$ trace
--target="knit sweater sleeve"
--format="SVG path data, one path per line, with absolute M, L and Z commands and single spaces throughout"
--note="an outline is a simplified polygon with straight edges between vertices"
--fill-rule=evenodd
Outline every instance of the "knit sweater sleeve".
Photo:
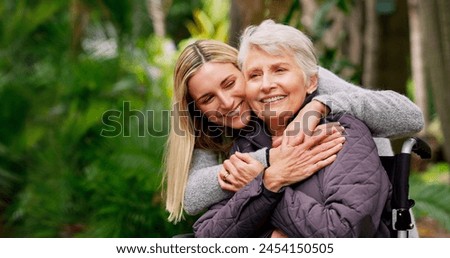
M 222 189 L 219 184 L 217 178 L 223 164 L 219 164 L 217 155 L 212 151 L 201 149 L 195 149 L 193 155 L 184 197 L 184 211 L 190 215 L 196 215 L 205 210 L 212 205 L 220 201 L 231 197 L 233 193 Z M 267 167 L 266 154 L 266 148 L 264 148 L 255 152 L 249 153 L 252 157 L 259 161 L 265 167 Z
M 424 121 L 422 112 L 416 105 L 405 96 L 393 91 L 387 90 L 370 90 L 359 87 L 345 81 L 326 69 L 319 67 L 319 78 L 318 95 L 314 99 L 319 101 L 329 107 L 332 113 L 348 113 L 356 117 L 365 122 L 374 137 L 383 137 L 396 138 L 413 134 L 419 132 L 424 127 Z

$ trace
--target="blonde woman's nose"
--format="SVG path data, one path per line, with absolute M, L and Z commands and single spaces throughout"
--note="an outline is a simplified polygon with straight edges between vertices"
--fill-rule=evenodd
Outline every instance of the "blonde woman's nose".
M 220 94 L 219 96 L 220 106 L 222 109 L 227 111 L 232 110 L 234 101 L 233 102 L 233 97 L 228 94 Z

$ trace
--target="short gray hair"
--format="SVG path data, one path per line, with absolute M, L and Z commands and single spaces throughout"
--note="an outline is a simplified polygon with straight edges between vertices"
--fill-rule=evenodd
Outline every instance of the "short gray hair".
M 238 63 L 241 70 L 244 61 L 251 47 L 257 47 L 270 54 L 276 55 L 281 53 L 283 51 L 291 51 L 294 53 L 296 61 L 304 72 L 307 78 L 309 78 L 313 75 L 317 74 L 318 70 L 318 62 L 312 41 L 301 31 L 293 27 L 277 23 L 271 20 L 265 20 L 258 26 L 249 26 L 244 32 L 241 37 L 238 58 Z

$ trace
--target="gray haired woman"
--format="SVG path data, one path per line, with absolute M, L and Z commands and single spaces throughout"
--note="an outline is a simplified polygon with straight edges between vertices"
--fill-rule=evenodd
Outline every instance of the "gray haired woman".
M 301 163 L 312 158 L 305 147 L 297 153 L 292 147 L 310 136 L 300 133 L 291 140 L 283 140 L 281 147 L 276 150 L 270 150 L 269 160 L 270 166 L 243 188 L 236 192 L 232 198 L 223 200 L 212 206 L 193 226 L 197 237 L 228 237 L 271 236 L 283 234 L 292 237 L 385 237 L 389 235 L 389 231 L 383 220 L 383 213 L 387 210 L 390 196 L 390 183 L 378 157 L 378 151 L 367 126 L 353 116 L 346 114 L 326 117 L 328 121 L 339 121 L 346 129 L 346 142 L 333 163 L 318 171 L 301 171 Z M 260 26 L 251 27 L 246 30 L 241 40 L 239 60 L 247 85 L 246 93 L 248 103 L 259 118 L 252 121 L 252 127 L 261 130 L 253 130 L 236 140 L 233 150 L 246 152 L 255 151 L 262 147 L 270 148 L 272 136 L 281 136 L 287 129 L 292 117 L 300 112 L 316 98 L 321 89 L 320 72 L 311 42 L 304 34 L 294 28 L 265 20 Z M 298 162 L 292 162 L 291 156 L 294 151 Z M 418 124 L 422 122 L 420 114 L 416 119 Z

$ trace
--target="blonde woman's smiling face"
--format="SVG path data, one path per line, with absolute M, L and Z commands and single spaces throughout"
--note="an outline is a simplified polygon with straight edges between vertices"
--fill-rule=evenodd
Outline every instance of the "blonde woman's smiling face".
M 246 100 L 245 87 L 245 81 L 243 75 L 240 70 L 231 63 L 206 62 L 191 78 L 188 83 L 188 90 L 190 95 L 193 99 L 197 108 L 205 115 L 208 120 L 218 125 L 230 127 L 237 129 L 245 127 L 248 123 L 250 116 L 250 108 Z

